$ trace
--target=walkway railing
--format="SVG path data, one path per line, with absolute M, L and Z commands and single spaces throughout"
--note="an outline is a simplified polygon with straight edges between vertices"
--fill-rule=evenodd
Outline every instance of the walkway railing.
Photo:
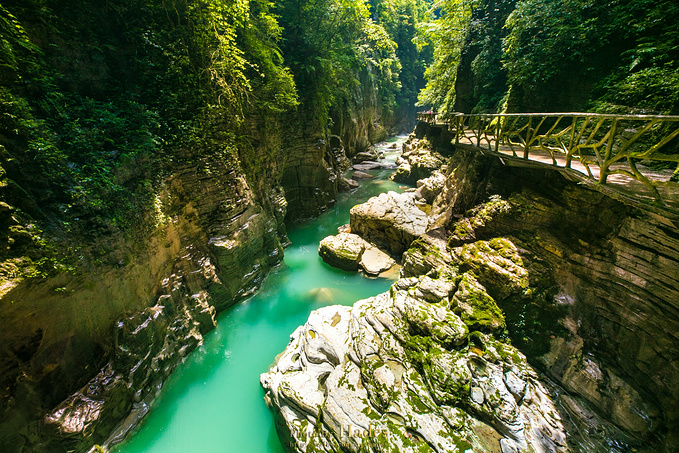
M 647 168 L 679 165 L 679 116 L 647 115 L 612 115 L 588 113 L 455 114 L 445 117 L 433 112 L 418 113 L 418 120 L 432 124 L 447 125 L 455 135 L 455 144 L 468 143 L 484 149 L 518 158 L 545 161 L 545 157 L 551 158 L 551 165 L 571 169 L 576 161 L 580 163 L 577 169 L 604 186 L 612 175 L 622 175 L 640 182 L 647 188 L 658 203 L 666 205 L 658 189 L 667 186 L 679 189 L 679 184 L 670 181 L 666 178 L 653 178 L 658 172 L 640 171 L 640 162 Z M 679 193 L 672 191 L 678 200 Z

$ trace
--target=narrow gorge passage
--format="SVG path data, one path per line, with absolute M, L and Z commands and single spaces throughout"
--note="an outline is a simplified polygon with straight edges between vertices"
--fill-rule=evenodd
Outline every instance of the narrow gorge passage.
M 338 226 L 348 223 L 350 208 L 382 192 L 398 189 L 399 185 L 386 179 L 394 170 L 374 170 L 375 179 L 363 181 L 360 187 L 352 192 L 340 194 L 337 205 L 316 219 L 289 229 L 289 235 L 292 245 L 286 249 L 283 264 L 271 272 L 260 291 L 256 295 L 222 314 L 214 331 L 206 336 L 205 342 L 179 367 L 165 384 L 155 405 L 136 433 L 114 451 L 120 453 L 189 452 L 283 452 L 275 430 L 273 415 L 264 402 L 258 375 L 267 370 L 277 354 L 284 349 L 292 332 L 306 321 L 311 311 L 332 304 L 352 305 L 357 300 L 376 295 L 387 290 L 393 281 L 384 278 L 370 279 L 360 274 L 342 271 L 323 263 L 317 252 L 319 241 L 329 234 L 336 234 Z M 406 137 L 397 137 L 377 146 L 378 151 L 385 151 L 385 162 L 394 161 Z M 396 142 L 397 150 L 389 149 Z

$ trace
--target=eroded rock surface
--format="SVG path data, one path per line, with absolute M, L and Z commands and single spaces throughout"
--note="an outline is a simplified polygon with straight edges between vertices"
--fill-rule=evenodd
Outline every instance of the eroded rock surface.
M 677 346 L 679 285 L 678 218 L 639 211 L 594 190 L 575 185 L 553 171 L 504 167 L 501 162 L 461 146 L 446 165 L 419 183 L 416 191 L 400 195 L 386 193 L 352 209 L 351 231 L 398 254 L 403 251 L 401 276 L 389 292 L 355 304 L 353 308 L 331 307 L 317 311 L 292 336 L 288 348 L 261 381 L 279 420 L 279 433 L 289 451 L 517 451 L 675 451 L 678 445 Z
M 350 233 L 340 233 L 335 236 L 329 236 L 323 239 L 319 245 L 319 254 L 324 261 L 332 266 L 349 271 L 356 271 L 360 268 L 364 270 L 368 275 L 374 276 L 392 268 L 396 263 L 391 257 L 357 235 Z
M 416 206 L 413 193 L 399 194 L 395 192 L 388 192 L 372 198 L 365 203 L 355 206 L 351 210 L 351 228 L 354 233 L 396 255 L 400 255 L 409 247 L 412 242 L 426 231 L 429 221 L 427 215 Z
M 435 284 L 425 279 L 411 278 L 397 281 L 390 292 L 356 303 L 354 307 L 332 306 L 312 312 L 307 323 L 292 334 L 290 343 L 273 368 L 260 378 L 268 399 L 286 430 L 288 450 L 301 452 L 316 451 L 385 452 L 394 449 L 405 452 L 528 451 L 567 451 L 565 426 L 549 394 L 521 353 L 512 347 L 478 331 L 470 336 L 469 326 L 451 309 L 450 295 L 456 294 L 454 280 L 443 278 Z M 431 294 L 436 302 L 422 300 L 420 294 Z
M 395 163 L 399 166 L 391 179 L 397 182 L 409 184 L 415 184 L 418 180 L 429 177 L 434 171 L 438 170 L 445 162 L 444 158 L 438 153 L 432 150 L 431 146 L 426 138 L 418 139 L 413 133 L 403 145 L 403 151 L 401 156 Z

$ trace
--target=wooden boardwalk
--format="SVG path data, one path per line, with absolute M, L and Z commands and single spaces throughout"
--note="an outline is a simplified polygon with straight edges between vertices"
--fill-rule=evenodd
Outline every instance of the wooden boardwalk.
M 437 126 L 446 127 L 455 135 L 455 144 L 474 147 L 485 154 L 498 156 L 507 165 L 556 169 L 569 179 L 591 187 L 617 199 L 644 209 L 675 217 L 679 216 L 679 182 L 670 180 L 679 162 L 679 116 L 626 115 L 622 116 L 578 113 L 470 115 L 457 114 L 444 119 L 433 113 L 420 113 L 418 119 Z

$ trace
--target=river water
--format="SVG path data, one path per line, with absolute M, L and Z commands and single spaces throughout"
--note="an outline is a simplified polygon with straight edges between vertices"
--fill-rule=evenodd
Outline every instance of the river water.
M 351 305 L 356 301 L 386 291 L 393 281 L 383 278 L 371 279 L 359 274 L 335 269 L 322 262 L 317 251 L 319 241 L 327 235 L 336 234 L 338 226 L 348 223 L 350 208 L 382 192 L 399 189 L 397 184 L 386 180 L 393 170 L 370 171 L 377 179 L 365 181 L 354 192 L 340 194 L 337 205 L 317 219 L 288 229 L 292 245 L 286 249 L 284 262 L 271 272 L 258 293 L 251 298 L 220 314 L 216 329 L 205 336 L 205 341 L 179 366 L 164 385 L 150 412 L 133 435 L 113 451 L 120 453 L 216 452 L 253 453 L 284 453 L 274 428 L 273 414 L 263 401 L 264 393 L 259 384 L 259 375 L 268 370 L 276 355 L 283 351 L 289 340 L 289 335 L 300 325 L 304 324 L 312 310 L 334 304 Z M 406 137 L 397 137 L 376 146 L 385 153 L 387 161 L 394 161 Z M 397 150 L 388 149 L 393 143 L 397 143 Z

